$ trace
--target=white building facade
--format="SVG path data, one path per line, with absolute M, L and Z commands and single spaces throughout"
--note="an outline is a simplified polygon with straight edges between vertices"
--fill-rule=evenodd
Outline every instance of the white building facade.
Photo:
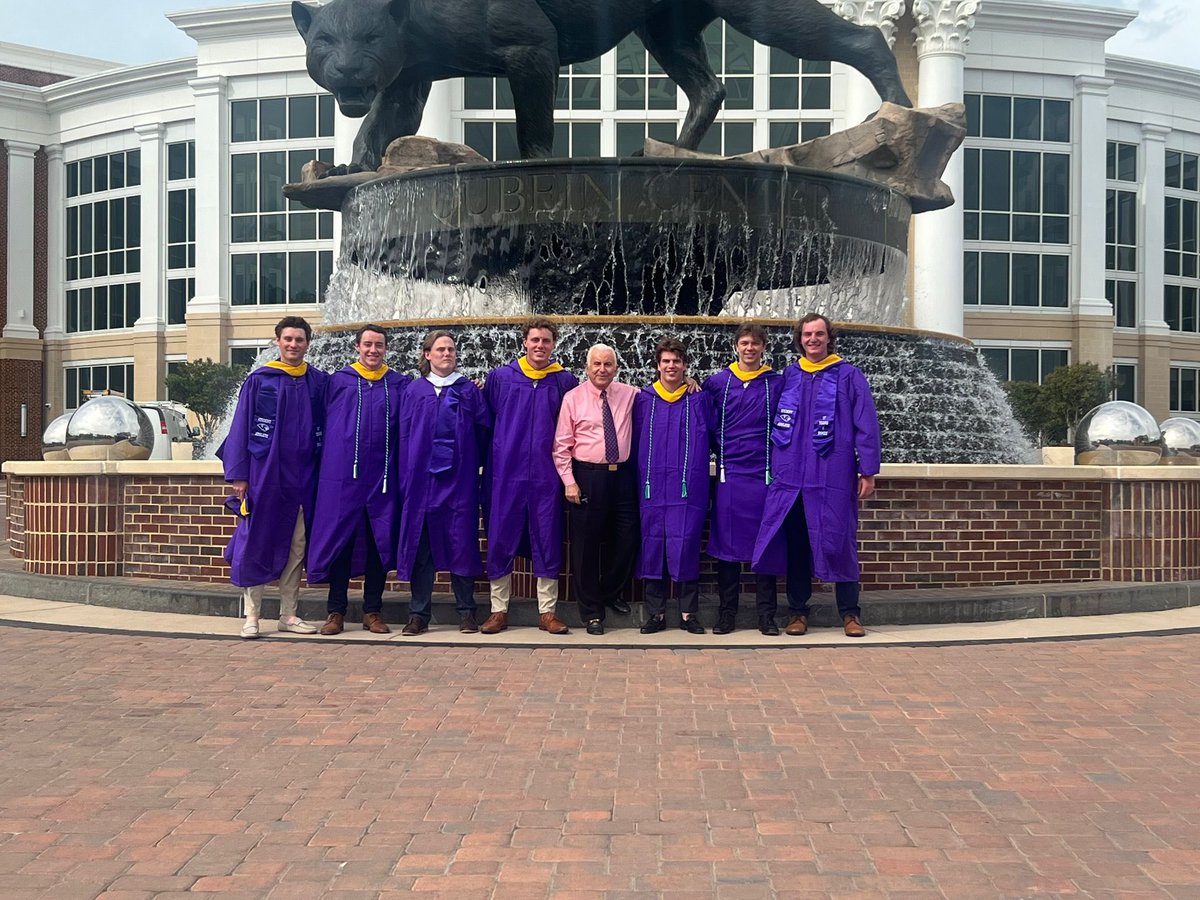
M 128 68 L 0 43 L 0 187 L 5 215 L 0 358 L 0 458 L 35 457 L 43 418 L 74 407 L 85 388 L 110 387 L 140 399 L 162 398 L 170 364 L 205 357 L 238 364 L 254 359 L 282 314 L 298 314 L 317 324 L 337 253 L 337 216 L 286 202 L 280 190 L 308 159 L 347 161 L 359 122 L 343 118 L 305 72 L 304 49 L 285 2 L 172 14 L 170 20 L 197 41 L 197 57 Z M 945 175 L 960 204 L 913 219 L 908 319 L 916 327 L 968 336 L 1002 378 L 1037 380 L 1067 361 L 1117 366 L 1120 396 L 1142 403 L 1159 417 L 1200 414 L 1200 72 L 1105 55 L 1104 43 L 1137 15 L 1106 0 L 1065 3 L 1022 0 L 836 0 L 838 12 L 889 35 L 913 99 L 922 107 L 966 99 L 972 133 Z M 710 58 L 730 95 L 702 149 L 727 154 L 794 143 L 857 123 L 879 103 L 865 78 L 840 65 L 794 59 L 717 24 L 709 32 Z M 564 70 L 559 87 L 555 154 L 582 156 L 628 155 L 648 136 L 671 141 L 686 111 L 686 100 L 632 37 L 599 59 Z M 434 85 L 421 133 L 470 145 L 496 160 L 516 156 L 514 117 L 506 83 L 489 79 L 459 79 Z

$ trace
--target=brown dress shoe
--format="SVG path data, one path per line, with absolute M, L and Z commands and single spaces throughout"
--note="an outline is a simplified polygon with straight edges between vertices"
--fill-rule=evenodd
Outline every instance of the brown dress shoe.
M 484 634 L 497 634 L 507 629 L 507 616 L 506 612 L 492 612 L 480 627 L 479 631 Z
M 808 626 L 807 617 L 803 615 L 792 615 L 785 629 L 786 634 L 792 636 L 798 636 L 806 634 Z
M 847 615 L 843 617 L 844 632 L 847 637 L 863 637 L 866 633 L 857 615 Z
M 319 630 L 320 635 L 331 636 L 342 633 L 344 629 L 344 615 L 331 612 L 328 616 L 326 621 Z
M 556 617 L 555 613 L 551 612 L 541 614 L 539 618 L 539 629 L 554 634 L 569 634 L 569 627 L 563 622 Z
M 425 632 L 428 626 L 426 620 L 419 616 L 411 616 L 408 622 L 401 631 L 402 635 L 409 636 L 419 635 Z
M 375 634 L 386 634 L 391 633 L 389 627 L 382 619 L 380 613 L 364 613 L 363 624 L 363 629 Z

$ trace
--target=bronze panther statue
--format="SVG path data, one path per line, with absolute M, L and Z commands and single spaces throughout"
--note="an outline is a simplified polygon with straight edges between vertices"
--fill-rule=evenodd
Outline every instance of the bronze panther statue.
M 294 0 L 292 17 L 307 46 L 307 69 L 314 81 L 334 94 L 342 113 L 350 117 L 366 117 L 355 141 L 353 163 L 364 170 L 377 168 L 390 141 L 417 132 L 432 81 L 461 76 L 497 76 L 509 79 L 514 100 L 518 145 L 524 158 L 549 157 L 552 148 L 556 83 L 560 67 L 598 57 L 633 31 L 687 97 L 690 104 L 676 144 L 694 150 L 711 125 L 725 97 L 725 89 L 709 65 L 701 32 L 718 17 L 749 37 L 802 58 L 838 61 L 853 66 L 868 78 L 885 101 L 911 107 L 886 40 L 878 29 L 856 25 L 837 16 L 816 0 L 335 0 L 317 8 Z

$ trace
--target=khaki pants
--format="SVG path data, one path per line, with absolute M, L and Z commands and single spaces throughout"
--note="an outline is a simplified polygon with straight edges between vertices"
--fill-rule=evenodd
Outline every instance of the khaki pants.
M 543 614 L 555 612 L 558 598 L 558 580 L 554 578 L 548 578 L 538 577 L 537 582 L 537 597 L 539 613 Z M 492 612 L 507 612 L 511 598 L 512 573 L 501 578 L 491 581 L 490 599 Z
M 303 508 L 298 514 L 291 541 L 287 563 L 278 581 L 280 594 L 280 619 L 295 616 L 298 604 L 298 593 L 305 548 L 305 525 Z M 260 618 L 261 602 L 266 584 L 243 588 L 243 613 L 247 618 Z

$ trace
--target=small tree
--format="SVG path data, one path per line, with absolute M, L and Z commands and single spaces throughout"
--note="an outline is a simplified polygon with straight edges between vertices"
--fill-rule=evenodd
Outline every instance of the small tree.
M 1113 387 L 1113 375 L 1092 363 L 1077 363 L 1056 368 L 1045 378 L 1041 387 L 1041 401 L 1051 421 L 1061 427 L 1065 427 L 1067 444 L 1073 443 L 1076 428 L 1087 412 L 1108 399 Z
M 229 402 L 245 373 L 240 369 L 205 358 L 179 364 L 167 379 L 167 387 L 171 399 L 184 405 L 196 415 L 204 438 L 210 437 L 228 406 Z
M 1014 415 L 1028 437 L 1038 446 L 1045 446 L 1053 441 L 1054 424 L 1044 404 L 1041 385 L 1035 382 L 1021 381 L 1007 381 L 1002 384 Z

